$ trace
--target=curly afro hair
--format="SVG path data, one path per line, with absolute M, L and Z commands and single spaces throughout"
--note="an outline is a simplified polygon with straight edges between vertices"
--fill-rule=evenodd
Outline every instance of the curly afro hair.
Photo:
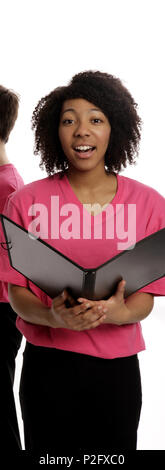
M 131 164 L 135 163 L 135 158 L 138 154 L 139 150 L 139 143 L 141 135 L 141 127 L 142 121 L 137 112 L 137 104 L 127 89 L 122 83 L 120 79 L 106 73 L 90 70 L 74 75 L 67 86 L 58 87 L 40 100 L 33 112 L 32 117 L 32 129 L 35 133 L 34 155 L 40 154 L 41 159 L 40 164 L 41 168 L 45 167 L 46 171 L 49 176 L 57 171 L 61 171 L 61 177 L 63 176 L 68 167 L 68 161 L 62 149 L 58 134 L 60 116 L 62 105 L 65 100 L 77 98 L 83 98 L 97 106 L 101 109 L 108 119 L 111 126 L 111 131 L 110 140 L 105 155 L 105 171 L 109 173 L 114 171 L 118 172 L 125 168 L 128 162 Z

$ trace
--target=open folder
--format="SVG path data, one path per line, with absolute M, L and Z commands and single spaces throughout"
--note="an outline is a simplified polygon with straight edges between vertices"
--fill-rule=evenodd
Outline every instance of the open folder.
M 125 297 L 158 279 L 165 276 L 165 228 L 162 229 L 136 243 L 132 249 L 127 249 L 96 268 L 90 269 L 86 269 L 76 263 L 45 242 L 29 232 L 5 216 L 0 215 L 5 238 L 5 242 L 1 243 L 2 247 L 7 249 L 11 266 L 20 273 L 30 280 L 52 298 L 61 293 L 64 288 L 68 289 L 71 294 L 76 300 L 79 296 L 94 300 L 107 299 L 115 292 L 118 282 L 122 279 L 126 280 Z

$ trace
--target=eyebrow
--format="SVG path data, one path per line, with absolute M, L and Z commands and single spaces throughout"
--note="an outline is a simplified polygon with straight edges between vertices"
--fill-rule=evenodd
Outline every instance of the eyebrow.
M 77 112 L 72 108 L 69 108 L 65 110 L 61 113 L 63 114 L 69 111 Z M 89 111 L 98 111 L 103 112 L 98 108 L 93 108 L 89 109 Z

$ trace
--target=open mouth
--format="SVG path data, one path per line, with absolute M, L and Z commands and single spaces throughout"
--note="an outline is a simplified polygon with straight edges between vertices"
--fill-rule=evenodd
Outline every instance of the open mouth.
M 81 146 L 79 147 L 75 147 L 74 149 L 77 155 L 81 157 L 82 158 L 86 158 L 92 155 L 94 151 L 96 148 L 97 147 L 85 146 Z

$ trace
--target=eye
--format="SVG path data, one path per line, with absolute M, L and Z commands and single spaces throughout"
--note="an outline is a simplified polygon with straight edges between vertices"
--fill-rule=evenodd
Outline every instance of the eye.
M 66 119 L 61 122 L 64 124 L 69 123 L 69 124 L 74 121 L 70 119 Z
M 104 122 L 102 120 L 98 118 L 95 118 L 91 120 L 94 121 L 98 121 L 96 122 L 100 121 L 98 122 Z

